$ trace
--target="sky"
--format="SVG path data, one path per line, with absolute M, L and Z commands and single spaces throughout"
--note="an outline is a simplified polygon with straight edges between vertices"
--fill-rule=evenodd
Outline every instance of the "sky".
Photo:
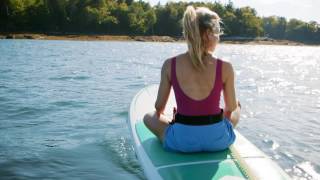
M 273 15 L 285 17 L 287 19 L 296 18 L 307 22 L 312 21 L 317 21 L 320 25 L 320 0 L 263 0 L 232 0 L 235 7 L 249 6 L 255 9 L 259 16 L 269 16 Z M 191 0 L 143 0 L 148 2 L 152 5 L 156 5 L 159 1 L 162 5 L 169 1 L 177 2 L 180 1 L 190 2 Z M 211 2 L 215 2 L 215 0 L 194 0 L 193 1 Z M 229 0 L 216 0 L 224 4 L 228 3 Z

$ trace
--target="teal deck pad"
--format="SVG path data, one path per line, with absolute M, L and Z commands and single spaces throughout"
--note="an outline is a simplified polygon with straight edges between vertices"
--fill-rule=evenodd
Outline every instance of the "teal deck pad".
M 158 170 L 160 175 L 165 179 L 218 179 L 225 176 L 233 176 L 245 178 L 245 176 L 232 158 L 231 153 L 229 149 L 222 151 L 217 152 L 185 153 L 169 152 L 164 150 L 161 143 L 151 131 L 146 127 L 142 121 L 136 124 L 136 131 L 143 147 L 151 161 Z

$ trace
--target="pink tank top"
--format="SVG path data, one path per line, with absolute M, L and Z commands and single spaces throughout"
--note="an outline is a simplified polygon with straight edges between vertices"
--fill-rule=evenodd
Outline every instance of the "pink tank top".
M 171 84 L 172 84 L 176 99 L 177 107 L 177 113 L 182 114 L 180 115 L 194 116 L 213 115 L 218 114 L 222 111 L 221 110 L 219 106 L 220 101 L 220 97 L 223 85 L 222 80 L 222 61 L 218 59 L 217 61 L 215 81 L 214 86 L 209 95 L 209 96 L 204 99 L 200 100 L 195 100 L 186 95 L 183 91 L 179 85 L 176 74 L 176 58 L 173 58 L 171 62 Z

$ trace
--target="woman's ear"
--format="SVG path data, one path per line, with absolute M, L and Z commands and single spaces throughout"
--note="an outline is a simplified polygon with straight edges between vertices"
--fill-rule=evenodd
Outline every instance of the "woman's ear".
M 207 42 L 208 38 L 207 31 L 205 31 L 202 35 L 202 40 L 205 42 Z
M 203 33 L 202 37 L 205 43 L 210 42 L 208 41 L 212 40 L 212 37 L 210 36 L 210 32 L 211 31 L 207 30 Z

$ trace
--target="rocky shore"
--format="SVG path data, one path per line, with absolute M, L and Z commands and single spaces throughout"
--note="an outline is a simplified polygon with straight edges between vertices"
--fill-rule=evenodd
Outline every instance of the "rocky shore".
M 6 34 L 0 34 L 0 39 L 27 39 L 50 40 L 69 40 L 92 41 L 130 41 L 153 42 L 182 42 L 185 40 L 181 37 L 159 36 L 138 36 L 116 35 L 96 35 L 74 34 L 60 34 L 56 33 L 46 34 L 22 33 L 8 33 Z M 276 40 L 268 38 L 257 38 L 235 37 L 222 37 L 221 40 L 222 43 L 233 44 L 253 44 L 260 45 L 258 44 L 269 45 L 307 45 L 303 43 L 284 40 Z

